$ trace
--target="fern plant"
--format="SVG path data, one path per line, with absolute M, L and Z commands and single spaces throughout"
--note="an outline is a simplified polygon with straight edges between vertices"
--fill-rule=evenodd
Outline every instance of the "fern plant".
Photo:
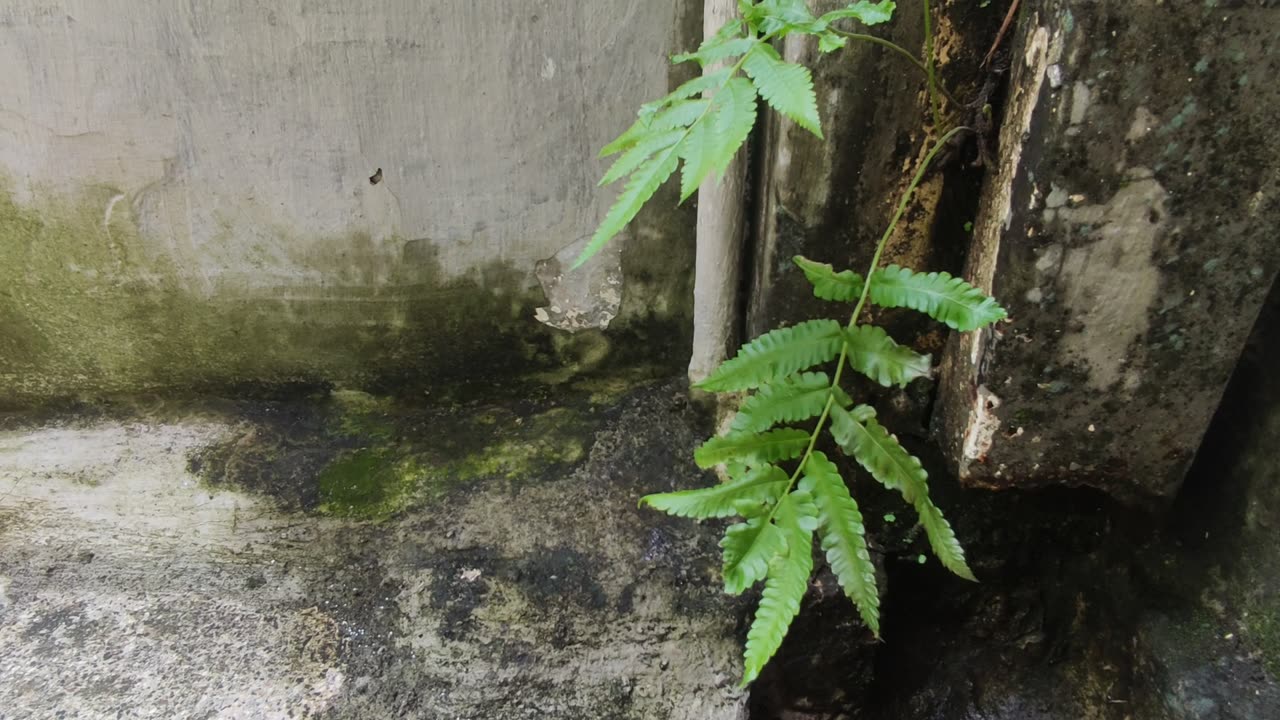
M 724 588 L 737 595 L 763 580 L 764 590 L 746 642 L 743 685 L 752 682 L 779 648 L 789 626 L 798 613 L 813 568 L 812 543 L 816 534 L 829 566 L 869 629 L 879 637 L 879 596 L 862 514 L 836 464 L 816 446 L 825 429 L 838 447 L 887 489 L 898 491 L 917 514 L 933 553 L 948 570 L 965 579 L 975 580 L 953 529 L 929 496 L 928 477 L 920 461 L 878 422 L 874 407 L 856 403 L 840 384 L 846 370 L 857 371 L 883 386 L 902 386 L 931 373 L 931 359 L 897 343 L 881 327 L 858 322 L 866 305 L 917 310 L 959 332 L 973 331 L 1007 317 L 1004 308 L 976 287 L 944 272 L 919 273 L 894 265 L 878 268 L 883 250 L 929 165 L 959 128 L 936 142 L 898 205 L 890 224 L 880 239 L 866 277 L 798 256 L 794 259 L 820 299 L 854 304 L 848 322 L 816 319 L 766 333 L 746 344 L 698 386 L 714 392 L 748 392 L 726 434 L 709 440 L 695 451 L 694 461 L 703 468 L 725 465 L 728 481 L 711 487 L 645 496 L 640 503 L 677 516 L 699 519 L 741 517 L 722 538 Z M 793 427 L 811 421 L 807 429 Z
M 942 132 L 941 96 L 950 97 L 936 80 L 930 39 L 923 61 L 889 41 L 836 27 L 844 19 L 874 25 L 891 20 L 895 2 L 862 0 L 817 17 L 802 0 L 738 0 L 740 17 L 727 23 L 694 52 L 672 58 L 676 62 L 698 61 L 705 73 L 641 108 L 635 123 L 601 151 L 601 156 L 619 155 L 600 183 L 606 185 L 626 178 L 626 184 L 574 266 L 581 265 L 627 225 L 663 184 L 681 167 L 681 200 L 687 199 L 709 177 L 722 175 L 754 127 L 758 99 L 820 138 L 823 134 L 810 70 L 783 60 L 771 43 L 793 32 L 815 36 L 822 53 L 837 50 L 851 40 L 875 43 L 906 57 L 926 76 L 935 133 L 941 133 L 908 186 L 876 248 L 866 276 L 799 257 L 794 259 L 820 299 L 854 304 L 847 323 L 821 318 L 768 332 L 748 343 L 697 386 L 712 392 L 747 393 L 726 435 L 710 439 L 695 451 L 694 461 L 702 468 L 724 467 L 728 480 L 712 487 L 648 495 L 640 503 L 674 515 L 698 520 L 737 517 L 722 538 L 724 590 L 737 595 L 763 581 L 762 597 L 747 636 L 743 685 L 753 681 L 780 646 L 806 592 L 814 566 L 813 545 L 815 535 L 829 565 L 869 629 L 879 636 L 879 595 L 861 511 L 836 463 L 817 447 L 824 431 L 875 480 L 900 494 L 916 512 L 932 550 L 946 568 L 963 578 L 974 579 L 953 529 L 929 497 L 927 472 L 878 420 L 874 408 L 856 402 L 841 385 L 846 370 L 857 371 L 883 386 L 902 386 L 931 373 L 931 359 L 895 342 L 881 327 L 858 322 L 867 305 L 917 310 L 960 332 L 973 331 L 1004 318 L 1005 311 L 981 290 L 946 273 L 918 273 L 895 265 L 879 268 L 884 248 L 937 154 L 965 127 Z M 928 0 L 921 0 L 928 29 L 932 20 Z

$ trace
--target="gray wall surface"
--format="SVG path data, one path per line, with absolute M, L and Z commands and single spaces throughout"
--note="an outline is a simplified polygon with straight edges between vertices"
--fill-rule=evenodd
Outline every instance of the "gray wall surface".
M 559 266 L 592 231 L 614 194 L 595 185 L 605 166 L 595 151 L 628 124 L 637 106 L 668 88 L 667 54 L 698 41 L 701 5 L 682 1 L 416 0 L 174 3 L 161 0 L 11 0 L 0 12 L 0 210 L 0 399 L 135 389 L 151 385 L 300 378 L 363 379 L 377 373 L 439 372 L 489 356 L 496 335 L 521 339 L 501 346 L 518 362 L 556 363 L 557 338 L 533 318 L 567 329 L 595 328 L 640 317 L 686 325 L 690 263 L 670 262 L 692 252 L 692 217 L 666 203 L 641 224 L 624 269 L 621 244 L 565 283 Z M 646 248 L 662 260 L 646 266 Z

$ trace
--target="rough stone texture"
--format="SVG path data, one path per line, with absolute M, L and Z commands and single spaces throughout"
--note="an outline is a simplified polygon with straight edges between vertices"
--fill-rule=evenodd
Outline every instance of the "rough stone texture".
M 458 394 L 415 406 L 350 392 L 296 399 L 121 407 L 54 421 L 9 417 L 0 438 L 0 718 L 494 718 L 736 719 L 743 717 L 737 626 L 744 608 L 718 590 L 715 533 L 636 508 L 640 493 L 707 482 L 688 457 L 702 429 L 675 385 L 661 384 L 619 395 L 616 381 L 596 380 L 550 400 L 497 403 Z
M 624 240 L 634 247 L 605 254 L 565 284 L 557 269 L 565 254 L 589 235 L 612 199 L 595 185 L 605 166 L 595 151 L 628 124 L 637 106 L 668 88 L 667 54 L 697 43 L 701 4 L 683 0 L 579 2 L 541 0 L 516 7 L 496 0 L 242 3 L 216 10 L 162 2 L 15 0 L 0 13 L 0 169 L 0 368 L 0 400 L 28 399 L 165 386 L 308 378 L 369 382 L 402 373 L 442 377 L 482 365 L 553 366 L 561 332 L 533 323 L 535 307 L 555 329 L 619 327 L 650 334 L 656 353 L 688 343 L 693 212 L 656 207 Z
M 942 374 L 938 432 L 963 483 L 997 488 L 1089 483 L 1130 501 L 1169 499 L 1181 484 L 1280 261 L 1273 230 L 1280 222 L 1280 138 L 1276 124 L 1280 95 L 1274 83 L 1257 82 L 1279 72 L 1280 15 L 1255 3 L 1091 2 L 1047 0 L 1024 3 L 1013 50 L 1011 87 L 1002 125 L 998 166 L 986 185 L 966 275 L 1000 299 L 1010 311 L 1010 323 L 962 338 L 948 350 Z

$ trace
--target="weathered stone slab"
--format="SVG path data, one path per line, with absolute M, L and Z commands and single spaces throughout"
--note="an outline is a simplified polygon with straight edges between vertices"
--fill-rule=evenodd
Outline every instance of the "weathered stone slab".
M 0 433 L 0 716 L 8 720 L 65 717 L 262 718 L 578 718 L 738 720 L 744 712 L 737 624 L 745 608 L 717 587 L 715 532 L 636 508 L 640 493 L 705 482 L 688 457 L 702 429 L 675 403 L 679 387 L 662 384 L 622 396 L 601 385 L 551 404 L 497 404 L 451 399 L 415 409 L 353 392 L 302 401 L 237 403 L 123 413 L 120 418 L 44 423 Z
M 993 292 L 1011 311 L 1008 324 L 962 338 L 949 348 L 943 373 L 937 429 L 963 482 L 988 487 L 1029 487 L 1060 483 L 1093 485 L 1126 499 L 1167 498 L 1178 489 L 1280 263 L 1279 225 L 1280 91 L 1265 79 L 1280 73 L 1280 13 L 1251 4 L 1043 0 L 1024 4 L 1013 52 L 1011 86 L 1000 138 L 999 164 L 986 184 L 966 275 Z

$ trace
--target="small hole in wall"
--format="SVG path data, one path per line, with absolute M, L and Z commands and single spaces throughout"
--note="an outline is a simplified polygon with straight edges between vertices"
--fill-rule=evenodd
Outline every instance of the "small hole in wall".
M 369 181 L 371 185 L 377 185 L 382 179 L 383 173 L 380 167 L 369 177 Z
M 1148 221 L 1152 224 L 1156 224 L 1160 221 L 1161 217 L 1160 213 L 1153 209 L 1148 214 Z

